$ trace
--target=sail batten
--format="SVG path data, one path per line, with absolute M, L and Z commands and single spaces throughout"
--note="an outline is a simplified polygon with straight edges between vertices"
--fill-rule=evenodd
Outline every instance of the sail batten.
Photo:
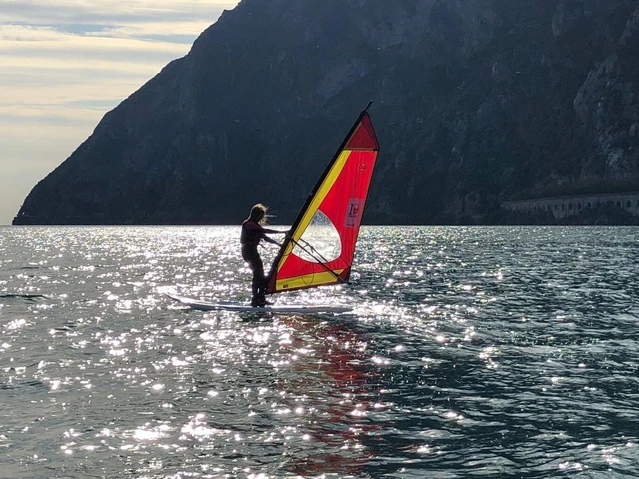
M 269 294 L 311 287 L 348 282 L 357 239 L 370 183 L 379 149 L 378 141 L 367 108 L 360 115 L 323 173 L 296 219 L 290 231 L 290 237 L 286 239 L 272 265 L 267 288 Z

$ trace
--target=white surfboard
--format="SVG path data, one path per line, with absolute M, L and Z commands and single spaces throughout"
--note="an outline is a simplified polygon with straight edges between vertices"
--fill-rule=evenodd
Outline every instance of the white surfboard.
M 197 310 L 207 311 L 220 310 L 243 312 L 268 313 L 280 314 L 303 313 L 342 313 L 352 311 L 352 308 L 347 306 L 322 304 L 314 305 L 299 304 L 279 305 L 270 305 L 262 307 L 254 307 L 249 304 L 237 302 L 209 302 L 197 299 L 167 293 L 167 296 L 179 303 Z

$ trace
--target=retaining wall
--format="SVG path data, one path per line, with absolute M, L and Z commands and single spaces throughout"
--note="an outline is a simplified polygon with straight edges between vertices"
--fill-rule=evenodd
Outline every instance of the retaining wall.
M 603 206 L 623 209 L 635 216 L 639 216 L 639 193 L 621 194 L 585 195 L 548 198 L 543 198 L 531 200 L 513 201 L 509 201 L 502 203 L 502 207 L 509 210 L 530 213 L 538 212 L 542 211 L 551 212 L 555 218 L 562 218 L 580 213 L 585 208 L 598 208 Z

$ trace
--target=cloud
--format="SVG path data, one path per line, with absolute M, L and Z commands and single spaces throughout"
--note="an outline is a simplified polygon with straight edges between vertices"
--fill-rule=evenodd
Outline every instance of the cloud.
M 238 2 L 231 0 L 207 0 L 197 1 L 175 0 L 103 0 L 99 2 L 83 0 L 50 0 L 46 2 L 39 0 L 0 0 L 0 12 L 2 12 L 3 23 L 18 23 L 44 25 L 100 24 L 117 25 L 129 23 L 184 22 L 191 22 L 206 19 L 213 23 L 218 17 L 222 10 L 234 8 Z
M 67 158 L 80 143 L 86 139 L 103 115 L 139 88 L 171 61 L 187 54 L 194 39 L 211 24 L 215 22 L 223 10 L 234 8 L 238 2 L 231 0 L 127 0 L 91 2 L 84 0 L 19 0 L 0 0 L 0 190 L 0 224 L 8 224 L 17 212 L 27 193 L 34 185 Z

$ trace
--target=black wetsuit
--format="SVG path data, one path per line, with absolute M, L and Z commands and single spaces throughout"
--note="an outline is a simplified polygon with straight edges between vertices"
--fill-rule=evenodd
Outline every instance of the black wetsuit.
M 248 263 L 253 274 L 252 281 L 252 303 L 254 306 L 261 302 L 263 303 L 265 299 L 266 280 L 262 261 L 258 251 L 258 245 L 262 239 L 277 244 L 277 242 L 266 236 L 266 233 L 278 233 L 278 231 L 266 229 L 254 221 L 245 220 L 242 225 L 241 236 L 240 240 L 241 244 L 241 250 L 243 259 Z

